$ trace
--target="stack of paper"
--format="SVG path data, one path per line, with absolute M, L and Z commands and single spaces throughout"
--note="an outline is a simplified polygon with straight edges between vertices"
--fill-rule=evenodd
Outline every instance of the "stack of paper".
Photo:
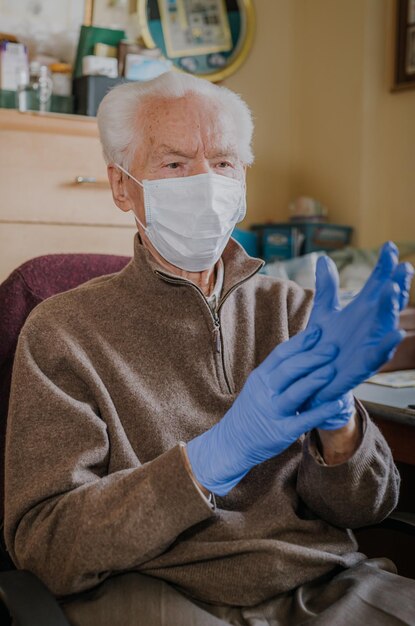
M 366 382 L 396 388 L 411 387 L 415 387 L 415 370 L 401 370 L 397 371 L 381 373 L 377 374 L 367 380 Z

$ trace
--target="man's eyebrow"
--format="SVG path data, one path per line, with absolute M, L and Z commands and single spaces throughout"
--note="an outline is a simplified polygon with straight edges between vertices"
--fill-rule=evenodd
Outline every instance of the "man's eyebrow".
M 158 157 L 168 155 L 172 155 L 185 158 L 190 158 L 195 156 L 195 151 L 186 151 L 181 149 L 177 147 L 171 146 L 167 144 L 161 144 L 155 152 L 155 156 Z M 238 158 L 238 153 L 235 147 L 224 147 L 208 154 L 208 158 L 230 158 L 228 157 Z
M 174 155 L 184 157 L 189 157 L 194 156 L 194 153 L 190 152 L 185 152 L 185 151 L 180 149 L 180 148 L 175 147 L 165 144 L 161 144 L 157 149 L 155 153 L 157 156 L 170 154 L 168 155 Z
M 209 158 L 226 158 L 233 157 L 238 158 L 238 154 L 236 149 L 231 148 L 227 149 L 225 148 L 209 154 Z

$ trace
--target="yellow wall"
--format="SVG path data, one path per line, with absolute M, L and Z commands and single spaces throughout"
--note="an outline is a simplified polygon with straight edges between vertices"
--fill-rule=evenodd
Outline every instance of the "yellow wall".
M 394 0 L 257 0 L 255 4 L 257 15 L 257 36 L 249 59 L 237 74 L 224 83 L 242 94 L 252 107 L 257 125 L 255 148 L 257 158 L 248 180 L 249 216 L 246 223 L 266 219 L 285 220 L 288 216 L 287 207 L 289 200 L 299 195 L 311 195 L 322 201 L 329 209 L 331 222 L 352 224 L 356 230 L 354 245 L 373 247 L 390 238 L 396 241 L 415 241 L 415 89 L 391 94 L 394 24 Z
M 256 0 L 255 4 L 256 14 L 256 34 L 254 44 L 249 56 L 238 72 L 222 83 L 242 95 L 253 111 L 256 130 L 254 139 L 255 163 L 248 173 L 247 185 L 248 193 L 248 215 L 245 223 L 285 218 L 285 210 L 291 198 L 290 186 L 292 153 L 291 102 L 292 62 L 293 35 L 292 22 L 294 0 Z

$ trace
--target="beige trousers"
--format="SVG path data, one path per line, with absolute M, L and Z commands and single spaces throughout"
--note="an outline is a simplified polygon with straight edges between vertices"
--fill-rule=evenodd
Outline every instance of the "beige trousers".
M 371 559 L 363 562 L 330 578 L 326 576 L 314 582 L 303 585 L 293 592 L 275 597 L 254 607 L 237 607 L 215 606 L 196 601 L 186 596 L 167 583 L 135 572 L 126 573 L 110 578 L 97 588 L 82 595 L 62 605 L 71 626 L 297 626 L 301 624 L 308 626 L 415 626 L 415 581 L 397 575 L 393 563 L 386 559 Z

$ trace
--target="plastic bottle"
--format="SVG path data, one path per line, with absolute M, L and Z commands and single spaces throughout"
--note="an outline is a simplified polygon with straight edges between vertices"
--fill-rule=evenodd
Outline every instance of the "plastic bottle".
M 32 106 L 32 95 L 33 93 L 29 77 L 29 72 L 27 67 L 23 67 L 19 69 L 17 79 L 16 102 L 16 106 L 19 111 L 24 112 L 30 110 Z
M 41 65 L 40 69 L 38 81 L 38 89 L 39 111 L 45 112 L 49 110 L 51 101 L 52 91 L 53 85 L 51 76 L 48 67 L 45 65 Z

